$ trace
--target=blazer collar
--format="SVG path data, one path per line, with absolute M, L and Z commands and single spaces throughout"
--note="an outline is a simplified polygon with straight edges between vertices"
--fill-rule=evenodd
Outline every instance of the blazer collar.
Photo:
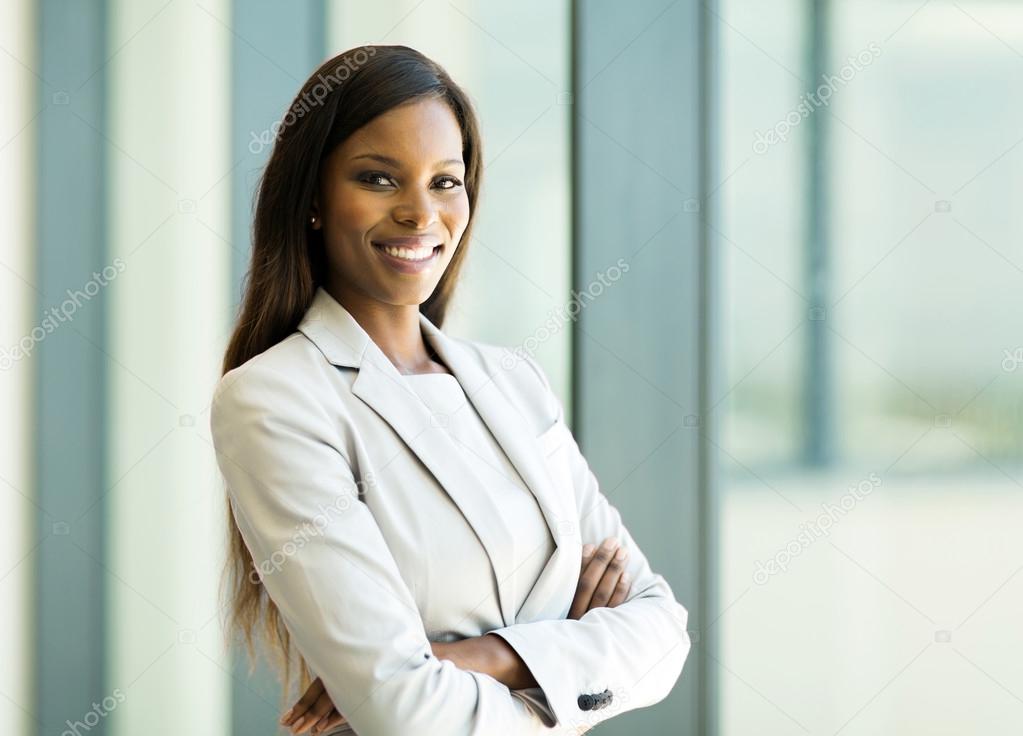
M 534 616 L 555 616 L 559 611 L 544 611 L 551 580 L 561 579 L 559 566 L 578 562 L 563 543 L 575 531 L 575 509 L 568 506 L 572 490 L 558 492 L 533 430 L 506 393 L 504 371 L 498 363 L 486 365 L 478 356 L 445 334 L 420 311 L 419 320 L 423 336 L 455 375 L 470 401 L 537 500 L 557 548 L 519 611 L 513 610 L 510 585 L 515 537 L 500 521 L 503 515 L 462 457 L 461 450 L 443 428 L 436 428 L 432 415 L 401 374 L 350 313 L 321 286 L 298 328 L 333 365 L 359 369 L 351 391 L 385 420 L 431 472 L 472 527 L 485 548 L 498 581 L 499 604 L 506 625 L 513 624 L 520 610 Z M 545 597 L 533 601 L 533 595 Z

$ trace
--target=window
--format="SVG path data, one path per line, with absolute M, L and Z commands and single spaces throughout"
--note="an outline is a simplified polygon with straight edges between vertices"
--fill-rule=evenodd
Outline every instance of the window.
M 1023 104 L 1013 90 L 1023 72 L 1023 8 L 1005 2 L 925 3 L 840 0 L 812 3 L 725 0 L 720 8 L 721 90 L 722 219 L 713 235 L 723 257 L 725 394 L 716 409 L 722 421 L 721 473 L 720 718 L 723 734 L 824 732 L 845 734 L 997 732 L 1019 722 L 1023 692 L 1018 615 L 1023 606 L 1020 445 L 1021 338 L 1017 327 L 1023 282 L 1018 211 Z

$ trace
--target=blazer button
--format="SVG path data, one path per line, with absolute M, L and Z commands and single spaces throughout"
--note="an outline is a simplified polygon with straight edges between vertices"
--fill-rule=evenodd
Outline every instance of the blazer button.
M 578 701 L 578 705 L 581 710 L 588 711 L 594 708 L 595 702 L 594 696 L 587 694 L 579 695 Z

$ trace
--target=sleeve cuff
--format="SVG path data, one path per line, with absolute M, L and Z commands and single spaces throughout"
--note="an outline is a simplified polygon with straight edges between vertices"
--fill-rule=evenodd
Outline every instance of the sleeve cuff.
M 574 712 L 565 712 L 569 703 L 574 704 L 575 698 L 571 678 L 565 676 L 564 667 L 559 668 L 561 672 L 549 672 L 545 665 L 549 658 L 549 652 L 544 652 L 542 646 L 536 647 L 529 642 L 544 641 L 542 636 L 526 636 L 515 628 L 520 625 L 513 625 L 489 633 L 499 636 L 507 642 L 521 658 L 537 681 L 538 687 L 512 691 L 517 694 L 537 693 L 537 701 L 543 703 L 544 717 L 552 719 L 550 726 L 563 726 L 570 723 Z M 546 622 L 536 622 L 527 625 L 531 627 L 541 626 Z
M 545 726 L 552 728 L 557 724 L 557 720 L 541 687 L 533 687 L 524 689 L 512 690 L 511 694 L 521 700 L 538 716 Z

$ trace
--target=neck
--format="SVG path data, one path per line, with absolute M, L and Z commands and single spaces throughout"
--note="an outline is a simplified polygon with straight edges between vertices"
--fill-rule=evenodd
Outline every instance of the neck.
M 441 368 L 433 350 L 426 341 L 421 331 L 419 305 L 395 305 L 359 297 L 349 293 L 339 293 L 336 289 L 324 287 L 355 319 L 401 374 L 434 372 Z

